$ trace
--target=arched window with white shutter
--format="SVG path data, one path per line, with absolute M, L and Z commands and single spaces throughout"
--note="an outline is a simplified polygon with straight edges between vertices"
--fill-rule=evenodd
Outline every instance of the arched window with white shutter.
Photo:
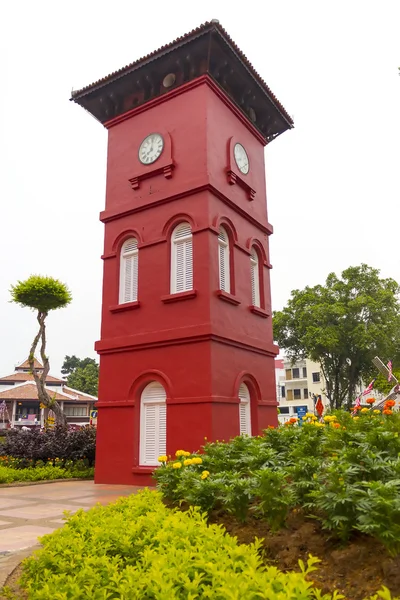
M 158 456 L 166 454 L 166 419 L 167 415 L 166 398 L 166 393 L 164 388 L 160 383 L 153 381 L 146 386 L 141 394 L 140 413 L 140 440 L 139 461 L 140 465 L 147 466 L 158 466 Z
M 193 289 L 193 254 L 192 231 L 189 223 L 183 222 L 178 225 L 174 230 L 172 234 L 171 245 L 171 250 L 172 254 L 171 259 L 171 294 L 188 291 Z
M 220 227 L 218 238 L 218 248 L 219 270 L 219 289 L 224 291 L 230 293 L 231 289 L 230 276 L 230 257 L 229 238 L 226 230 L 222 227 Z
M 251 403 L 250 392 L 248 386 L 244 383 L 242 383 L 239 388 L 239 414 L 240 436 L 245 434 L 250 436 L 252 435 L 251 420 Z
M 120 260 L 120 274 L 119 297 L 119 303 L 122 304 L 132 302 L 136 302 L 138 298 L 138 243 L 136 238 L 130 238 L 124 242 L 121 249 Z
M 251 277 L 252 299 L 252 305 L 256 307 L 261 307 L 260 290 L 260 278 L 259 261 L 259 257 L 257 252 L 253 246 L 251 253 L 250 261 L 251 273 Z

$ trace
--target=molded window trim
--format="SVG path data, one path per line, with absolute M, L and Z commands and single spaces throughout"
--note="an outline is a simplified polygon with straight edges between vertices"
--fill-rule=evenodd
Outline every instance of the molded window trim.
M 240 435 L 252 435 L 251 418 L 251 400 L 250 391 L 248 387 L 245 383 L 241 383 L 239 389 L 239 425 Z
M 158 466 L 158 456 L 166 454 L 166 435 L 167 417 L 166 392 L 163 386 L 159 382 L 153 381 L 146 386 L 142 392 L 140 402 L 140 430 L 139 453 L 139 462 L 140 466 L 151 467 Z
M 231 293 L 230 268 L 230 246 L 229 237 L 227 232 L 225 228 L 221 226 L 219 230 L 218 241 L 218 252 L 219 274 L 219 289 L 227 293 Z
M 172 233 L 171 240 L 171 268 L 170 293 L 173 294 L 185 292 L 193 290 L 193 238 L 190 223 L 184 222 L 178 225 Z
M 119 298 L 119 306 L 128 303 L 133 303 L 138 301 L 138 262 L 139 256 L 137 239 L 132 237 L 126 240 L 121 247 L 120 258 Z

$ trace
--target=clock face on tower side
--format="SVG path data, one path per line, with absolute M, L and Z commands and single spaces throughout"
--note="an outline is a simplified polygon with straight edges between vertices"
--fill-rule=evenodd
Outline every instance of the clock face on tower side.
M 142 142 L 139 149 L 139 159 L 141 163 L 146 165 L 154 163 L 160 156 L 163 150 L 164 144 L 163 138 L 160 134 L 156 133 L 152 133 L 145 138 Z
M 234 156 L 236 164 L 240 171 L 244 174 L 248 174 L 249 170 L 249 161 L 247 153 L 244 147 L 240 143 L 236 143 L 234 147 Z

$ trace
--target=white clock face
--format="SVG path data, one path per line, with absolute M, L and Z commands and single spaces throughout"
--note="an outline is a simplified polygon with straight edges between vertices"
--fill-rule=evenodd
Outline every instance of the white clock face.
M 163 150 L 164 145 L 164 141 L 162 136 L 158 133 L 154 133 L 147 136 L 142 142 L 139 149 L 139 158 L 140 162 L 146 165 L 153 163 L 159 158 Z
M 236 164 L 239 169 L 243 174 L 247 174 L 249 171 L 249 161 L 248 156 L 244 147 L 240 143 L 236 143 L 234 147 L 234 156 Z

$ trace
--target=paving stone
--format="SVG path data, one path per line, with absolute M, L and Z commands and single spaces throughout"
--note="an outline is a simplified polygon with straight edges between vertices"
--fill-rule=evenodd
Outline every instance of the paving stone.
M 37 546 L 38 538 L 64 525 L 63 512 L 68 509 L 72 514 L 81 508 L 87 510 L 98 502 L 102 504 L 107 504 L 116 500 L 122 496 L 127 496 L 141 489 L 135 486 L 113 485 L 97 485 L 92 481 L 65 482 L 45 483 L 31 486 L 11 487 L 0 488 L 0 581 L 5 579 L 15 561 L 13 557 L 17 557 L 19 552 L 29 552 L 29 548 Z
M 17 499 L 14 498 L 0 497 L 0 510 L 4 508 L 5 509 L 17 507 L 32 504 L 33 501 L 26 499 L 21 498 Z
M 38 503 L 29 506 L 10 509 L 0 510 L 0 516 L 12 517 L 22 519 L 29 519 L 34 520 L 59 516 L 62 517 L 64 509 L 75 513 L 78 509 L 78 506 L 63 503 L 57 504 Z
M 0 552 L 15 552 L 29 547 L 35 545 L 38 541 L 38 537 L 50 533 L 54 530 L 54 527 L 49 527 L 33 525 L 26 525 L 22 526 L 18 526 L 7 529 L 1 530 L 0 547 Z

